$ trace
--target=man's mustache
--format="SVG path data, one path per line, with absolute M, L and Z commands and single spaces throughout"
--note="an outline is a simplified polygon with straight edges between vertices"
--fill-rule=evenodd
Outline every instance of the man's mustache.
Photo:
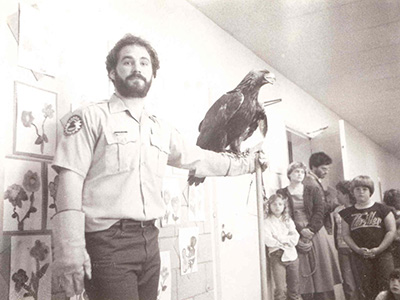
M 139 73 L 135 73 L 131 75 L 130 75 L 125 79 L 128 80 L 129 80 L 137 78 L 141 79 L 146 82 L 147 82 L 146 78 L 142 75 Z

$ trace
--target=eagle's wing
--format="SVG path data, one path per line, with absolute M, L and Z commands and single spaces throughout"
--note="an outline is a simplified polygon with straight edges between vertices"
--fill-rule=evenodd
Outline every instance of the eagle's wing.
M 227 130 L 226 125 L 240 107 L 244 100 L 244 95 L 240 92 L 231 92 L 223 95 L 213 104 L 207 112 L 202 122 L 200 123 L 199 128 L 200 133 L 197 141 L 197 145 L 204 149 L 207 149 L 219 152 L 223 151 L 227 145 Z

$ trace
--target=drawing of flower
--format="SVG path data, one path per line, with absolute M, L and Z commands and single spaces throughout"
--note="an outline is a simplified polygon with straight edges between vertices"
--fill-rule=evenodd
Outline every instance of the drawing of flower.
M 30 251 L 30 255 L 34 258 L 40 261 L 44 261 L 47 257 L 50 252 L 49 248 L 45 243 L 40 241 L 41 240 L 37 240 L 35 241 L 35 245 Z
M 8 199 L 11 204 L 15 207 L 18 206 L 20 209 L 22 206 L 22 201 L 24 201 L 28 200 L 28 197 L 23 187 L 17 184 L 12 184 L 14 185 L 9 186 L 6 191 L 4 195 L 4 199 Z
M 10 216 L 18 221 L 18 230 L 21 231 L 24 229 L 24 221 L 29 218 L 31 214 L 37 212 L 37 208 L 34 205 L 35 198 L 33 194 L 40 189 L 41 183 L 39 175 L 35 172 L 28 170 L 24 177 L 22 185 L 14 184 L 8 187 L 4 194 L 4 200 L 8 199 L 13 207 L 13 214 Z M 23 201 L 27 201 L 29 198 L 30 204 L 29 208 L 22 219 L 17 211 L 17 207 L 22 208 L 23 204 Z M 32 194 L 28 197 L 26 191 Z
M 27 291 L 24 295 L 24 297 L 28 297 L 33 296 L 34 300 L 38 300 L 39 284 L 40 279 L 44 276 L 49 266 L 49 263 L 47 263 L 42 266 L 41 267 L 40 262 L 46 259 L 50 253 L 50 248 L 43 242 L 36 240 L 34 245 L 30 251 L 30 256 L 35 259 L 36 272 L 32 272 L 29 284 L 25 284 L 28 282 L 29 278 L 27 275 L 25 270 L 20 269 L 12 275 L 12 279 L 15 283 L 15 291 L 19 293 L 23 287 Z
M 43 113 L 45 117 L 47 117 L 52 118 L 55 111 L 52 109 L 52 105 L 50 104 L 45 104 L 45 106 L 42 110 Z
M 56 175 L 53 182 L 50 182 L 48 186 L 50 195 L 53 199 L 53 204 L 52 202 L 49 206 L 49 208 L 54 209 L 57 211 L 57 208 L 56 199 L 59 181 L 59 177 L 60 176 Z
M 24 175 L 23 186 L 28 192 L 35 192 L 39 190 L 40 186 L 40 179 L 37 173 L 30 170 Z
M 20 268 L 17 272 L 12 275 L 12 279 L 15 283 L 15 290 L 19 293 L 22 288 L 22 287 L 26 286 L 25 284 L 29 279 L 29 277 L 27 275 L 25 270 L 21 269 Z
M 163 290 L 164 292 L 167 288 L 167 285 L 166 287 L 165 283 L 169 275 L 169 272 L 167 267 L 163 267 L 160 273 L 161 285 L 162 292 Z
M 35 145 L 40 145 L 41 152 L 43 155 L 44 149 L 44 145 L 49 142 L 47 135 L 45 134 L 45 130 L 44 126 L 47 119 L 47 118 L 52 119 L 55 111 L 53 109 L 51 104 L 44 103 L 44 109 L 43 107 L 42 111 L 44 118 L 41 126 L 42 132 L 42 134 L 39 133 L 39 129 L 35 123 L 33 123 L 34 119 L 34 118 L 31 111 L 22 111 L 21 118 L 22 123 L 26 127 L 31 127 L 31 125 L 34 127 L 36 132 L 37 138 L 35 141 Z
M 23 111 L 22 114 L 21 118 L 22 122 L 25 127 L 30 127 L 32 125 L 34 118 L 32 114 L 32 112 Z

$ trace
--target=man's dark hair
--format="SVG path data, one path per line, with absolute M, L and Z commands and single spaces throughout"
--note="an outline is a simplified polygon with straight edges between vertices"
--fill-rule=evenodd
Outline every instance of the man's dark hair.
M 150 56 L 152 65 L 153 75 L 155 79 L 157 71 L 160 67 L 160 63 L 158 57 L 158 55 L 154 48 L 150 44 L 150 43 L 143 39 L 139 37 L 135 36 L 131 34 L 126 34 L 123 38 L 118 41 L 108 54 L 106 60 L 106 68 L 109 75 L 111 71 L 115 68 L 118 62 L 120 50 L 124 47 L 130 45 L 136 45 L 144 47 L 148 52 Z
M 312 154 L 309 159 L 309 166 L 311 170 L 313 166 L 314 167 L 318 167 L 317 168 L 323 165 L 330 165 L 332 162 L 332 160 L 326 153 L 322 152 L 318 152 Z

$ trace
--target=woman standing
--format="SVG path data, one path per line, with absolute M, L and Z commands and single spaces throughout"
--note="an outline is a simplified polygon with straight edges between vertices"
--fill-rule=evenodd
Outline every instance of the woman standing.
M 278 190 L 277 192 L 288 198 L 291 216 L 296 225 L 296 228 L 300 234 L 300 240 L 298 245 L 300 282 L 300 292 L 304 300 L 331 300 L 335 299 L 334 290 L 334 285 L 341 283 L 341 278 L 338 264 L 334 255 L 335 250 L 328 241 L 328 233 L 323 225 L 324 211 L 324 205 L 323 196 L 318 188 L 302 184 L 307 170 L 306 166 L 300 162 L 292 162 L 288 168 L 287 173 L 290 183 L 288 187 Z

